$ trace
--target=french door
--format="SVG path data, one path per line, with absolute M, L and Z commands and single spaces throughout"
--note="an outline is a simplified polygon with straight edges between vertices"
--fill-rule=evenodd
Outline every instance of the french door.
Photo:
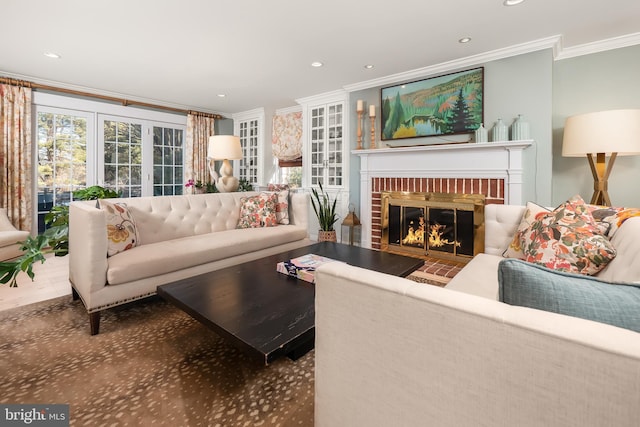
M 136 197 L 152 195 L 174 195 L 183 193 L 184 183 L 184 127 L 104 115 L 98 115 L 98 157 L 97 178 L 100 185 L 114 189 L 121 193 L 122 197 Z
M 74 191 L 94 185 L 100 185 L 121 192 L 123 197 L 182 194 L 184 187 L 184 137 L 186 133 L 186 117 L 147 110 L 36 92 L 32 97 L 35 108 L 33 154 L 38 166 L 34 170 L 35 192 L 34 203 L 37 208 L 34 217 L 38 224 L 38 233 L 44 232 L 44 217 L 54 206 L 65 205 L 72 201 Z
M 68 204 L 73 198 L 73 192 L 86 187 L 88 182 L 94 182 L 94 171 L 88 164 L 87 159 L 93 158 L 95 151 L 92 143 L 93 125 L 92 115 L 85 112 L 46 107 L 38 107 L 36 114 L 37 165 L 36 178 L 36 198 L 38 233 L 44 232 L 45 227 L 44 218 L 53 206 Z

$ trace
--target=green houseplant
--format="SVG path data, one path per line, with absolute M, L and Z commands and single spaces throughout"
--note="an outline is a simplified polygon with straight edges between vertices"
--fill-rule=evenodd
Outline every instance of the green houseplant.
M 312 195 L 311 200 L 314 211 L 317 217 L 320 228 L 318 235 L 318 241 L 337 241 L 334 225 L 338 219 L 336 212 L 337 197 L 332 202 L 328 194 L 323 188 L 321 182 L 319 185 L 320 191 L 312 187 Z
M 20 271 L 24 271 L 32 280 L 34 277 L 33 264 L 38 261 L 44 263 L 46 259 L 44 255 L 52 253 L 56 256 L 64 256 L 68 254 L 69 206 L 60 205 L 52 208 L 50 212 L 45 215 L 45 222 L 47 229 L 41 234 L 35 237 L 30 236 L 20 244 L 23 255 L 15 260 L 7 262 L 0 262 L 0 284 L 10 283 L 10 287 L 17 287 L 16 279 Z M 93 186 L 79 190 L 73 192 L 73 200 L 93 200 L 120 197 L 118 192 L 98 186 Z

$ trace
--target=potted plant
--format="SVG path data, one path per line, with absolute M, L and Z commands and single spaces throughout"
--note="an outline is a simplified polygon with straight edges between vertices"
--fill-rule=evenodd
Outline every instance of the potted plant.
M 312 196 L 311 200 L 314 211 L 317 217 L 320 228 L 318 235 L 318 241 L 330 241 L 337 242 L 336 232 L 334 226 L 338 219 L 336 212 L 336 205 L 337 199 L 331 201 L 329 196 L 322 186 L 323 185 L 319 183 L 320 191 L 319 193 L 315 188 L 312 188 Z

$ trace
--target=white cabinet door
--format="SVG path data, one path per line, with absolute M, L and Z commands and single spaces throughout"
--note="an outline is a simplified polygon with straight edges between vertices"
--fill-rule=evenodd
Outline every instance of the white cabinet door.
M 344 102 L 334 103 L 312 106 L 308 110 L 309 141 L 308 145 L 310 156 L 309 181 L 312 187 L 321 184 L 326 188 L 339 187 L 345 186 L 344 175 L 344 166 L 343 159 L 345 158 L 343 138 L 344 132 Z

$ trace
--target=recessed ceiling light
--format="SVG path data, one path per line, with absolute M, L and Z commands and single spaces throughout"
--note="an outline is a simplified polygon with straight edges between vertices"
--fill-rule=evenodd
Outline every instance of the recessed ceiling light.
M 226 96 L 226 94 L 218 94 L 217 96 L 221 98 L 227 97 Z
M 469 37 L 464 37 L 460 39 L 459 38 L 458 42 L 463 44 L 466 43 L 470 42 L 471 40 L 471 38 Z
M 504 0 L 503 5 L 506 6 L 514 6 L 519 4 L 525 1 L 523 0 Z
M 322 67 L 323 65 L 323 63 L 318 61 L 314 61 L 316 62 L 312 62 L 311 65 L 313 67 Z
M 44 55 L 50 58 L 56 59 L 60 59 L 62 57 L 58 54 L 53 52 L 45 52 Z
M 373 69 L 374 67 L 374 65 L 370 64 L 368 64 L 363 67 L 366 69 Z

